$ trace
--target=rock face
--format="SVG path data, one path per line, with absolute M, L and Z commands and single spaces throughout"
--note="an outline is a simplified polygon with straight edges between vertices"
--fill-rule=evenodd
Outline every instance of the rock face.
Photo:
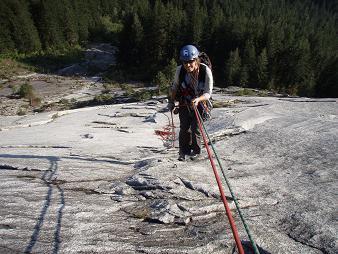
M 105 71 L 112 65 L 116 65 L 116 59 L 115 55 L 116 55 L 117 48 L 109 44 L 103 43 L 95 44 L 89 46 L 85 53 L 85 61 L 82 63 L 78 63 L 64 68 L 58 71 L 58 75 L 67 76 L 84 75 L 91 71 L 100 72 Z
M 52 112 L 18 117 L 0 116 L 0 239 L 0 253 L 216 253 L 236 253 L 234 241 L 210 164 L 205 151 L 200 161 L 177 162 L 177 140 L 173 149 L 164 136 L 154 134 L 167 129 L 171 115 L 162 111 L 166 105 L 153 101 L 151 102 L 103 106 L 59 112 Z M 220 101 L 232 99 L 238 101 L 229 107 L 213 109 L 213 117 L 206 125 L 224 169 L 226 175 L 238 200 L 243 214 L 261 253 L 337 253 L 337 182 L 338 120 L 337 101 L 330 99 L 234 97 L 217 94 L 213 98 Z M 250 244 L 225 184 L 223 185 L 246 253 L 251 253 Z M 174 115 L 175 126 L 179 126 L 179 121 Z
M 115 57 L 117 49 L 113 45 L 101 43 L 89 45 L 89 47 L 84 53 L 84 57 L 83 61 L 61 69 L 52 74 L 32 73 L 20 73 L 23 75 L 15 75 L 8 80 L 0 80 L 0 115 L 21 115 L 30 114 L 34 112 L 51 111 L 63 110 L 69 108 L 75 108 L 70 106 L 77 102 L 80 105 L 90 101 L 100 94 L 104 90 L 112 93 L 110 95 L 122 100 L 121 95 L 121 89 L 111 87 L 107 90 L 101 81 L 102 72 L 108 71 L 110 67 L 115 65 L 116 61 Z M 32 92 L 38 102 L 33 103 L 28 99 L 19 97 L 16 93 L 24 83 L 31 86 Z

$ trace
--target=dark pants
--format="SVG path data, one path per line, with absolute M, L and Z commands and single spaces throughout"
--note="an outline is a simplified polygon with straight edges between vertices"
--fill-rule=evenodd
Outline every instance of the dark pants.
M 179 109 L 180 128 L 179 137 L 179 144 L 180 154 L 190 155 L 191 151 L 192 151 L 199 154 L 201 151 L 200 144 L 201 146 L 201 134 L 199 129 L 197 120 L 193 109 L 188 107 L 189 106 L 181 106 Z

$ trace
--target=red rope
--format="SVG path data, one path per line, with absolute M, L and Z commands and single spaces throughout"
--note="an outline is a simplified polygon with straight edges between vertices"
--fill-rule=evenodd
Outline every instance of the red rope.
M 169 118 L 169 124 L 163 127 L 162 130 L 155 130 L 155 134 L 159 136 L 162 140 L 163 142 L 167 142 L 171 141 L 172 143 L 172 147 L 174 147 L 175 143 L 176 136 L 175 133 L 175 127 L 173 118 L 173 114 L 171 110 L 171 122 Z
M 195 115 L 198 122 L 198 125 L 202 135 L 203 139 L 209 158 L 217 183 L 221 197 L 223 203 L 226 211 L 226 214 L 228 218 L 232 231 L 238 250 L 239 254 L 244 254 L 243 246 L 239 237 L 238 231 L 233 218 L 231 212 L 230 208 L 226 200 L 226 198 L 223 190 L 221 181 L 219 176 L 217 172 L 215 164 L 212 158 L 211 152 L 204 132 L 201 123 L 200 117 L 196 107 L 194 106 Z
M 175 141 L 176 137 L 175 132 L 175 127 L 173 117 L 173 111 L 171 111 L 171 117 L 172 123 L 171 121 L 172 131 L 172 146 L 174 149 L 175 145 Z

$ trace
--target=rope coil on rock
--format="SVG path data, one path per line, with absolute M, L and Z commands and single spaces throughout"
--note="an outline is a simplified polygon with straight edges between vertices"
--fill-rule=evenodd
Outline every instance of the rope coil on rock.
M 173 117 L 173 113 L 171 110 L 171 120 L 165 113 L 164 115 L 168 118 L 168 122 L 170 122 L 165 126 L 164 126 L 162 130 L 155 130 L 155 134 L 161 137 L 162 141 L 165 142 L 169 142 L 166 144 L 170 145 L 168 143 L 171 142 L 171 145 L 174 149 L 176 136 L 175 131 L 175 127 Z

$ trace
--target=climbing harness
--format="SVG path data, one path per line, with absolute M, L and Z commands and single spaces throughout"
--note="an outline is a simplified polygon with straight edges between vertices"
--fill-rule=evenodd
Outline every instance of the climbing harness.
M 215 156 L 218 162 L 218 164 L 222 171 L 223 176 L 230 192 L 233 199 L 235 203 L 235 205 L 248 236 L 252 246 L 255 254 L 260 254 L 258 249 L 255 243 L 249 230 L 248 226 L 245 221 L 237 200 L 233 192 L 229 182 L 225 174 L 217 153 L 212 143 L 208 133 L 203 123 L 202 118 L 196 106 L 194 106 L 194 110 L 195 114 L 198 124 L 208 155 L 217 183 L 226 212 L 232 231 L 236 244 L 239 253 L 244 254 L 243 247 L 239 237 L 238 232 L 228 204 L 225 197 L 221 181 L 219 176 L 214 162 L 212 158 L 211 152 L 208 143 L 207 138 L 208 138 L 209 141 Z

